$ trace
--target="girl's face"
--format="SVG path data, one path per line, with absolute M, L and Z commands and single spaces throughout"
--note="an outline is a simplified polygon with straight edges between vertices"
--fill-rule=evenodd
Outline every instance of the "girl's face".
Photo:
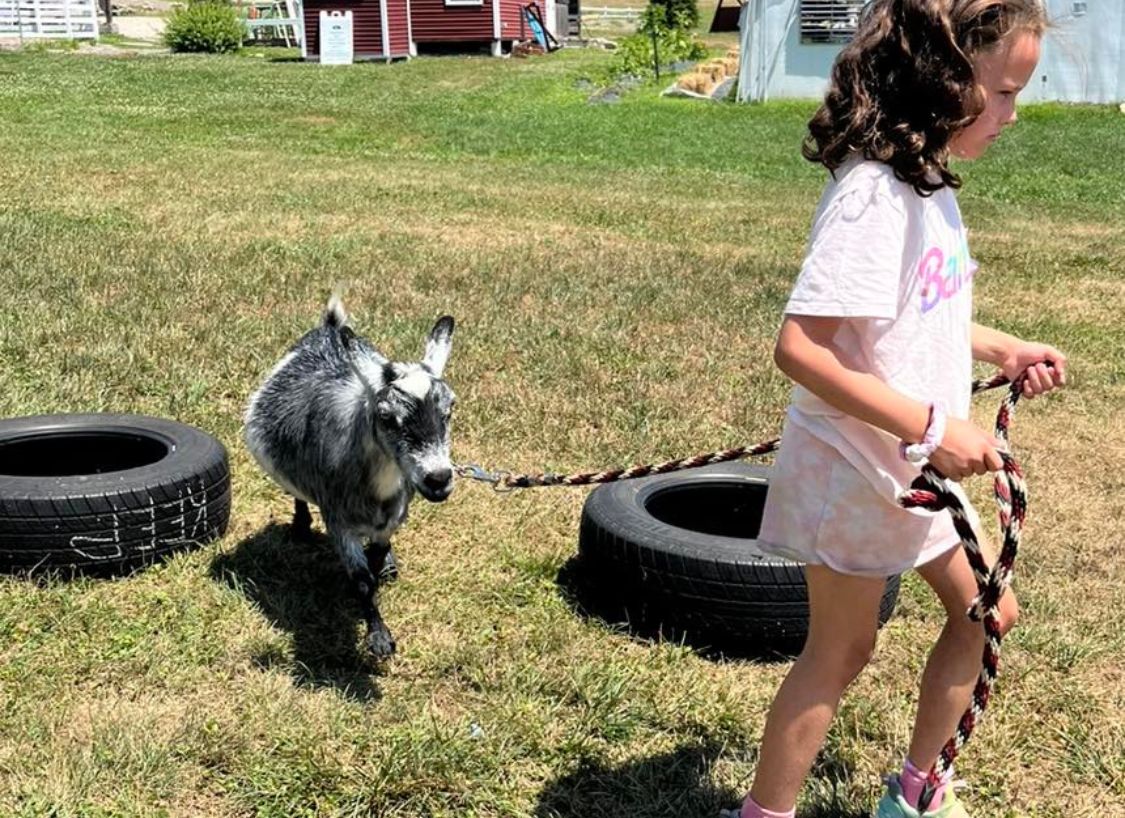
M 1015 105 L 1017 95 L 1027 84 L 1038 62 L 1040 54 L 1040 37 L 1031 31 L 1015 31 L 1005 38 L 993 48 L 973 58 L 974 74 L 984 94 L 985 106 L 979 117 L 970 125 L 955 135 L 950 142 L 951 154 L 962 159 L 975 159 L 981 156 L 998 137 L 1003 129 L 1017 121 Z

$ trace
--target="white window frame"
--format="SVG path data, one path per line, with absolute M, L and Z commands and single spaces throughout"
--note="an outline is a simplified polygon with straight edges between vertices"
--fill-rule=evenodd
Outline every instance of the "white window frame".
M 484 0 L 444 0 L 444 5 L 448 7 L 451 6 L 484 6 Z
M 805 44 L 819 44 L 838 45 L 848 42 L 854 34 L 859 17 L 863 9 L 867 4 L 867 0 L 800 0 L 799 17 L 800 43 Z

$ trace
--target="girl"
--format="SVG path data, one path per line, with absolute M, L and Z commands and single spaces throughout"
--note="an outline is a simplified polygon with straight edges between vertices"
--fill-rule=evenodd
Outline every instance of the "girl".
M 800 787 L 819 751 L 844 690 L 868 662 L 875 643 L 880 602 L 886 576 L 915 568 L 940 598 L 948 618 L 923 673 L 915 728 L 901 774 L 890 779 L 877 818 L 919 818 L 918 800 L 926 775 L 967 705 L 983 651 L 983 629 L 965 615 L 978 589 L 948 514 L 901 509 L 895 497 L 915 479 L 924 458 L 952 481 L 1000 469 L 999 441 L 969 422 L 971 361 L 994 363 L 1013 378 L 1028 370 L 1024 394 L 1031 398 L 1064 383 L 1066 359 L 1059 351 L 971 323 L 971 293 L 976 264 L 971 260 L 954 190 L 962 183 L 949 167 L 950 158 L 977 159 L 1016 118 L 1015 101 L 1036 66 L 1046 20 L 1039 0 L 872 0 L 851 43 L 839 54 L 824 103 L 812 119 L 803 154 L 832 174 L 815 216 L 805 261 L 788 303 L 775 350 L 776 365 L 796 383 L 759 537 L 770 552 L 806 563 L 811 625 L 806 644 L 775 697 L 766 724 L 755 781 L 739 813 L 742 818 L 792 818 Z M 924 816 L 966 817 L 950 786 L 940 787 Z M 1000 603 L 1003 632 L 1016 622 L 1017 602 L 1010 591 Z

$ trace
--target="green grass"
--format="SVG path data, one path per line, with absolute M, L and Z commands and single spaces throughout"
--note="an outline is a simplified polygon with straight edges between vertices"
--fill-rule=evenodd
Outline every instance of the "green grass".
M 560 489 L 502 496 L 466 483 L 440 508 L 419 503 L 397 542 L 404 573 L 381 604 L 401 654 L 378 673 L 358 656 L 360 627 L 328 548 L 298 549 L 287 543 L 287 500 L 251 463 L 238 438 L 245 397 L 293 339 L 314 322 L 335 282 L 349 282 L 348 304 L 359 329 L 394 356 L 415 357 L 435 316 L 448 311 L 459 319 L 449 377 L 459 396 L 455 456 L 514 469 L 580 469 L 670 457 L 776 435 L 788 390 L 768 354 L 823 179 L 797 152 L 810 104 L 703 105 L 640 89 L 615 106 L 589 106 L 577 84 L 609 59 L 603 52 L 570 51 L 534 60 L 447 58 L 335 69 L 263 59 L 152 56 L 110 59 L 67 53 L 0 54 L 0 416 L 56 411 L 136 411 L 178 418 L 210 430 L 230 447 L 236 495 L 230 533 L 223 541 L 122 581 L 0 581 L 0 814 L 22 816 L 712 816 L 748 786 L 765 712 L 787 665 L 711 661 L 679 645 L 646 643 L 574 614 L 555 578 L 574 551 L 583 491 Z M 1016 584 L 1025 614 L 1007 648 L 998 696 L 960 764 L 977 816 L 1110 816 L 1125 813 L 1121 528 L 1125 425 L 1124 165 L 1098 158 L 1125 154 L 1125 121 L 1114 108 L 1031 107 L 988 158 L 963 169 L 981 321 L 1061 345 L 1073 358 L 1070 390 L 1020 408 L 1012 437 L 1030 478 L 1032 508 Z M 803 799 L 806 816 L 861 816 L 879 795 L 879 773 L 899 760 L 909 734 L 915 680 L 941 621 L 936 601 L 909 577 L 898 612 L 881 635 L 879 655 L 849 696 Z M 995 411 L 996 394 L 976 402 L 982 423 Z

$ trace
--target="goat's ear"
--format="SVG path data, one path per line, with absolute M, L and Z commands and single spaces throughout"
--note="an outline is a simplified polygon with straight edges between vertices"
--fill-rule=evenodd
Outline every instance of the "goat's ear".
M 424 357 L 422 363 L 437 377 L 441 377 L 450 353 L 455 320 L 450 316 L 442 316 L 434 326 L 427 341 Z

